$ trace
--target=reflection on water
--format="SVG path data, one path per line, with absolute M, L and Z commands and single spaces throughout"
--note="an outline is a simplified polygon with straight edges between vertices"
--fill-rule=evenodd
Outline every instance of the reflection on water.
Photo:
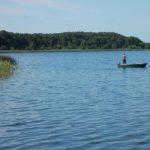
M 98 150 L 109 149 L 113 150 L 120 149 L 124 149 L 128 150 L 135 149 L 149 149 L 150 145 L 150 124 L 149 120 L 150 112 L 150 97 L 149 93 L 150 85 L 150 68 L 142 69 L 128 69 L 124 70 L 117 67 L 117 59 L 121 56 L 121 52 L 84 52 L 62 53 L 43 53 L 9 54 L 19 62 L 19 69 L 16 70 L 18 74 L 6 80 L 0 80 L 0 149 L 5 150 L 25 150 L 29 149 L 60 150 Z M 150 52 L 136 52 L 132 51 L 127 53 L 129 59 L 131 57 L 133 62 L 139 62 L 140 59 L 143 62 L 149 62 Z

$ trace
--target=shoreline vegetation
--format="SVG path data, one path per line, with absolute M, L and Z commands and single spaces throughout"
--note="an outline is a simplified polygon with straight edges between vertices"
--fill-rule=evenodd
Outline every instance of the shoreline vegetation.
M 139 39 L 139 38 L 131 36 L 130 37 L 124 36 L 120 34 L 111 32 L 96 32 L 98 33 L 92 32 L 69 32 L 48 34 L 36 33 L 31 34 L 25 33 L 18 33 L 8 32 L 3 30 L 1 31 L 0 32 L 0 53 L 5 52 L 60 52 L 66 52 L 87 51 L 111 51 L 138 50 L 150 50 L 150 43 L 146 43 Z
M 7 56 L 0 56 L 0 78 L 4 78 L 8 77 L 13 74 L 14 66 L 16 66 L 17 63 L 16 63 L 15 59 L 11 58 L 13 57 Z
M 122 52 L 127 51 L 150 51 L 150 49 L 56 49 L 54 50 L 0 50 L 0 53 L 29 53 L 44 52 L 103 52 L 122 51 Z

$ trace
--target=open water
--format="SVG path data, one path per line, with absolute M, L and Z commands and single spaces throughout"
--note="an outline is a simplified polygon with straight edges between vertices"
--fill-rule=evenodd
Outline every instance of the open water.
M 131 68 L 125 69 L 117 68 L 117 62 L 121 59 L 122 51 L 118 52 L 63 52 L 41 53 L 16 53 L 4 54 L 14 57 L 19 64 L 15 75 L 7 79 L 0 79 L 0 150 L 142 150 L 150 150 L 150 68 L 148 65 L 146 69 Z M 150 64 L 150 52 L 146 51 L 134 51 L 130 52 L 126 52 L 128 58 L 127 62 L 134 63 L 146 62 Z

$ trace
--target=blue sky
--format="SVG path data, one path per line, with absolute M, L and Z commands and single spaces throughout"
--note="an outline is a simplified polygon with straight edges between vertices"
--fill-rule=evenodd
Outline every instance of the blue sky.
M 0 30 L 5 30 L 13 32 L 30 33 L 52 33 L 74 31 L 102 32 L 116 32 L 128 36 L 135 36 L 141 39 L 146 42 L 150 42 L 150 21 L 149 17 L 150 11 L 150 0 L 0 0 Z

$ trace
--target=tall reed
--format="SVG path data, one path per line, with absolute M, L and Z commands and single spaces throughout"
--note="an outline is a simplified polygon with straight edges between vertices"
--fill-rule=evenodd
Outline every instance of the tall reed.
M 6 61 L 11 63 L 12 64 L 16 65 L 16 60 L 13 58 L 9 56 L 1 55 L 0 56 L 0 61 Z
M 14 66 L 16 65 L 16 61 L 12 58 L 8 56 L 0 56 L 0 78 L 6 77 L 10 76 L 13 72 Z

